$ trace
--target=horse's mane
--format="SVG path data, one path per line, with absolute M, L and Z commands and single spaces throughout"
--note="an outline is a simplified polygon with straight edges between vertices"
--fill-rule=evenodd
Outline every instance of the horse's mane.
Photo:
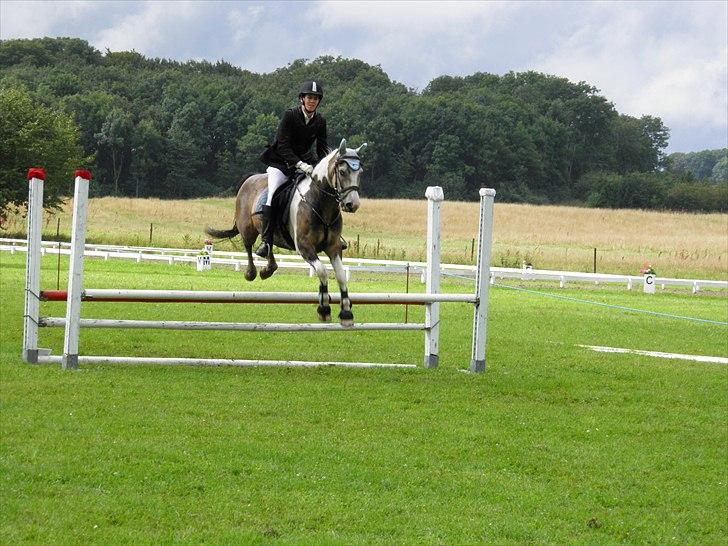
M 330 164 L 333 157 L 338 151 L 338 149 L 330 149 L 329 147 L 327 155 L 318 162 L 314 168 L 313 173 L 319 180 L 329 179 Z

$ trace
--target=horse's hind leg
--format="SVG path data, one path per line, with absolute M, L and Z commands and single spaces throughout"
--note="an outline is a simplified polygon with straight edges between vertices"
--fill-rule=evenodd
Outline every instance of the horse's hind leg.
M 245 247 L 248 259 L 248 264 L 244 276 L 247 281 L 252 281 L 256 278 L 257 270 L 253 260 L 252 250 L 252 246 L 246 243 Z
M 340 255 L 338 252 L 330 252 L 326 251 L 331 263 L 340 289 L 341 297 L 341 309 L 339 316 L 342 327 L 352 327 L 354 323 L 354 319 L 352 311 L 352 305 L 348 293 L 346 281 L 346 275 Z
M 273 274 L 278 268 L 273 252 L 272 245 L 270 245 L 267 260 L 267 264 L 261 269 L 260 274 L 261 279 L 266 279 L 273 275 Z
M 242 237 L 248 260 L 247 267 L 244 276 L 247 281 L 252 281 L 256 278 L 257 270 L 253 258 L 252 248 L 257 236 L 257 231 L 253 230 L 252 234 L 247 229 L 245 233 Z

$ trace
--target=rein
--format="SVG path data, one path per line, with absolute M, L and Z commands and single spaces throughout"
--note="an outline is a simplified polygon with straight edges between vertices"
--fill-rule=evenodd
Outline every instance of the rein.
M 297 185 L 296 190 L 300 196 L 302 202 L 308 205 L 317 218 L 322 222 L 324 229 L 328 232 L 336 221 L 341 217 L 340 204 L 341 200 L 338 191 L 334 190 L 334 192 L 327 191 L 327 187 L 331 187 L 327 183 L 321 184 L 318 178 L 311 176 L 312 184 L 321 193 L 334 199 L 337 204 L 336 208 L 337 214 L 330 222 L 327 222 L 312 203 L 307 200 L 305 196 L 301 193 L 300 189 Z
M 303 195 L 298 187 L 295 187 L 301 198 L 301 201 L 307 204 L 322 223 L 327 231 L 332 227 L 333 223 L 337 221 L 341 216 L 341 204 L 344 197 L 354 191 L 359 191 L 359 185 L 352 185 L 342 189 L 341 185 L 339 171 L 336 167 L 335 170 L 335 182 L 333 188 L 328 182 L 327 178 L 320 179 L 312 174 L 311 176 L 312 184 L 323 194 L 334 199 L 337 204 L 337 214 L 329 223 L 325 220 L 313 204 L 306 200 L 305 196 Z M 348 163 L 347 159 L 359 159 L 346 156 L 337 159 L 336 166 L 344 162 Z M 329 192 L 329 187 L 333 190 Z

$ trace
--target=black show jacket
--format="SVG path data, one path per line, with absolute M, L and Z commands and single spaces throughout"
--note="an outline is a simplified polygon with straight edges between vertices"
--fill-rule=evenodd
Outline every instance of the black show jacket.
M 327 128 L 325 118 L 317 112 L 307 125 L 300 105 L 285 111 L 279 125 L 274 143 L 266 148 L 260 158 L 262 162 L 269 166 L 277 168 L 288 175 L 292 174 L 298 161 L 303 161 L 314 165 L 329 152 L 327 141 Z M 314 154 L 311 149 L 315 141 L 316 145 L 316 153 Z

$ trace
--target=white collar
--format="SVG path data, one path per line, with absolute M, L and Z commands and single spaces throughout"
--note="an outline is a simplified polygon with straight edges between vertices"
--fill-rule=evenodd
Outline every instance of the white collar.
M 315 110 L 312 114 L 308 115 L 302 104 L 300 107 L 301 111 L 304 116 L 304 118 L 307 125 L 313 118 L 316 114 Z

